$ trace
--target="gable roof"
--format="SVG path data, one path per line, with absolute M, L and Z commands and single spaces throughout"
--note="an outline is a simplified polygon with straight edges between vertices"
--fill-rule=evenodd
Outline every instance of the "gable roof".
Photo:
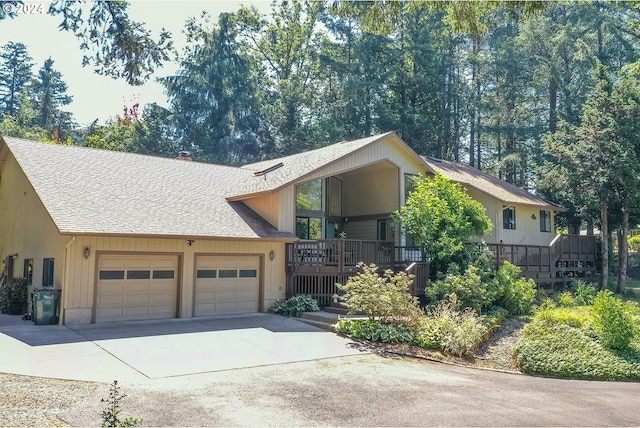
M 241 167 L 244 171 L 250 172 L 251 176 L 244 182 L 238 185 L 236 195 L 230 199 L 242 199 L 248 196 L 270 191 L 272 192 L 280 189 L 338 161 L 352 155 L 365 148 L 378 142 L 391 138 L 420 162 L 420 157 L 393 132 L 389 132 L 351 141 L 344 141 L 316 149 L 287 156 L 245 165 Z
M 7 148 L 15 158 L 60 232 L 64 234 L 116 234 L 165 236 L 296 239 L 292 233 L 280 232 L 243 204 L 226 201 L 226 196 L 232 193 L 236 183 L 246 180 L 250 173 L 238 168 L 128 153 L 43 143 L 15 138 L 5 137 L 2 141 L 2 156 L 5 160 Z
M 432 171 L 438 172 L 450 180 L 472 187 L 497 199 L 504 204 L 514 204 L 543 207 L 558 211 L 566 211 L 566 209 L 558 205 L 545 200 L 527 191 L 498 178 L 477 169 L 471 166 L 449 161 L 423 156 L 423 160 Z

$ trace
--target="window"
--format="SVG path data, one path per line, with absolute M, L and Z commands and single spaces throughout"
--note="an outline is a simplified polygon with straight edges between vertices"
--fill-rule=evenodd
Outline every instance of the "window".
M 515 207 L 509 206 L 505 206 L 503 209 L 503 229 L 507 229 L 514 230 L 516 229 L 516 214 Z
M 123 280 L 124 278 L 124 271 L 122 270 L 104 270 L 99 272 L 99 279 L 102 280 Z
M 387 221 L 385 220 L 378 220 L 377 223 L 377 240 L 382 241 L 387 241 Z
M 253 270 L 249 269 L 250 270 L 239 270 L 239 277 L 242 278 L 256 278 L 257 276 L 257 270 Z
M 237 278 L 238 274 L 238 271 L 236 270 L 228 270 L 220 269 L 219 272 L 219 278 Z
M 301 239 L 309 239 L 313 240 L 322 239 L 322 226 L 325 216 L 323 211 L 323 188 L 321 178 L 301 184 L 296 187 L 296 235 Z
M 201 279 L 209 279 L 216 278 L 217 276 L 217 271 L 215 270 L 197 270 L 196 278 Z
M 416 175 L 410 174 L 404 174 L 404 180 L 405 192 L 404 196 L 405 202 L 409 198 L 410 194 L 414 191 L 416 183 L 417 177 Z
M 550 211 L 544 210 L 540 210 L 540 231 L 543 232 L 551 232 L 551 218 Z
M 127 280 L 146 280 L 150 279 L 152 273 L 148 270 L 130 270 L 128 271 L 127 272 Z
M 11 255 L 5 258 L 5 272 L 6 278 L 10 279 L 14 277 L 14 269 L 15 255 Z
M 33 269 L 33 259 L 25 259 L 24 262 L 24 269 L 23 276 L 26 280 L 27 281 L 27 285 L 32 285 Z
M 298 185 L 296 188 L 296 210 L 313 211 L 322 211 L 322 183 L 321 179 L 318 179 Z
M 42 286 L 47 286 L 49 287 L 54 285 L 54 258 L 45 258 L 43 261 L 43 269 Z
M 172 270 L 154 270 L 153 273 L 153 279 L 174 279 L 174 271 Z
M 296 217 L 296 236 L 301 239 L 315 240 L 322 239 L 322 218 L 316 217 Z
M 338 179 L 334 177 L 330 177 L 327 181 L 327 210 L 328 216 L 333 217 L 342 217 L 342 182 Z

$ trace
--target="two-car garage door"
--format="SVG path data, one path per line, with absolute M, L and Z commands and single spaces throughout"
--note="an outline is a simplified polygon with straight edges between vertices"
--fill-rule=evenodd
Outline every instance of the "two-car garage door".
M 179 274 L 179 257 L 175 255 L 129 254 L 101 254 L 98 258 L 98 265 L 95 322 L 102 322 L 147 319 L 173 318 L 178 316 Z M 194 316 L 205 316 L 227 314 L 254 313 L 259 311 L 259 256 L 245 256 L 197 255 L 195 262 Z

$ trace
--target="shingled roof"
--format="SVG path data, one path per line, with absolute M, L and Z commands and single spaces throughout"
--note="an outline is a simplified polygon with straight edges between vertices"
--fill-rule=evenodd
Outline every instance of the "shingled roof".
M 516 204 L 542 207 L 558 211 L 565 211 L 566 209 L 558 205 L 545 200 L 529 192 L 491 175 L 470 166 L 455 162 L 422 156 L 423 160 L 430 169 L 441 174 L 451 180 L 474 188 L 495 198 L 505 204 Z
M 241 203 L 227 201 L 226 196 L 235 193 L 236 184 L 245 181 L 254 174 L 244 169 L 135 154 L 78 147 L 42 143 L 15 138 L 5 137 L 0 152 L 5 160 L 9 149 L 18 162 L 60 232 L 68 234 L 89 234 L 158 236 L 296 239 L 293 234 L 279 231 Z
M 359 151 L 370 145 L 390 137 L 394 137 L 401 141 L 393 131 L 369 137 L 351 141 L 345 141 L 320 148 L 275 159 L 245 165 L 241 167 L 244 171 L 251 172 L 251 176 L 236 187 L 237 199 L 262 192 L 275 191 L 293 182 L 312 174 L 319 169 L 327 166 Z

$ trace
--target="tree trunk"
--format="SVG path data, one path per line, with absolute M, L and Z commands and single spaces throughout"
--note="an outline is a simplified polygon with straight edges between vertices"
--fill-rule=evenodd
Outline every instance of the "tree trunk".
M 558 119 L 557 112 L 557 102 L 558 84 L 555 77 L 551 76 L 549 83 L 549 131 L 552 133 L 556 132 Z
M 601 231 L 602 241 L 601 250 L 602 264 L 601 281 L 600 290 L 607 290 L 608 280 L 609 262 L 608 219 L 608 203 L 604 199 L 601 203 Z
M 626 282 L 628 263 L 628 246 L 629 224 L 629 210 L 626 206 L 623 210 L 622 229 L 620 234 L 618 237 L 618 255 L 619 263 L 617 292 L 623 295 L 626 293 Z

